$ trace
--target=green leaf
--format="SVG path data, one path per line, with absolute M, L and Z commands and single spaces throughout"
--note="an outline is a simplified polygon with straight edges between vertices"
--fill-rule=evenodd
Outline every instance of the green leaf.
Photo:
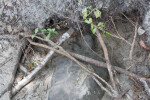
M 88 21 L 86 18 L 85 23 L 90 24 L 92 23 L 92 18 L 88 18 L 90 19 Z
M 106 32 L 106 37 L 109 38 L 110 38 L 110 33 L 108 32 Z
M 95 12 L 94 10 L 94 14 L 96 18 L 101 17 L 101 10 L 100 12 L 97 8 Z
M 97 26 L 100 27 L 100 26 L 104 26 L 104 23 L 103 22 L 99 22 Z
M 55 28 L 52 28 L 52 32 L 55 32 Z
M 93 34 L 95 34 L 97 29 L 98 28 L 94 28 L 92 31 Z
M 31 37 L 32 39 L 35 38 L 36 34 L 33 34 Z
M 92 22 L 92 18 L 89 18 L 90 25 Z
M 105 26 L 103 22 L 99 22 L 97 26 L 98 26 L 100 30 L 104 30 L 104 28 Z
M 51 36 L 51 33 L 49 33 L 46 38 L 47 39 L 49 40 Z
M 91 31 L 93 31 L 93 24 L 91 24 Z
M 46 36 L 44 32 L 43 34 L 44 36 L 44 40 L 46 37 Z
M 36 32 L 37 34 L 39 30 L 38 29 L 37 27 L 34 31 L 36 35 Z
M 87 12 L 87 8 L 86 8 L 82 11 L 83 17 L 83 19 L 86 19 L 88 15 Z
M 105 30 L 102 30 L 102 35 L 103 35 L 107 32 Z
M 45 32 L 47 32 L 47 30 L 45 29 L 40 30 L 44 33 Z
M 54 34 L 58 35 L 58 32 L 56 31 L 55 30 Z
M 90 24 L 89 19 L 88 21 L 86 18 L 85 23 Z
M 53 30 L 50 28 L 47 29 L 48 32 L 52 32 Z

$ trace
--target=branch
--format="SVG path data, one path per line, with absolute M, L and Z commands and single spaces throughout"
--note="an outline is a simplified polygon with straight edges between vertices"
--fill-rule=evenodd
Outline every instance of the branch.
M 113 75 L 112 68 L 111 64 L 109 60 L 108 51 L 106 46 L 100 33 L 98 29 L 96 30 L 96 34 L 101 45 L 103 50 L 106 61 L 107 67 L 110 77 L 114 90 L 116 91 L 116 95 L 118 95 L 118 93 L 114 79 Z M 95 25 L 95 27 L 96 27 L 96 26 Z
M 137 29 L 138 23 L 136 23 L 135 28 L 135 33 L 134 38 L 132 43 L 130 52 L 129 57 L 130 60 L 132 60 L 133 49 L 134 49 L 136 37 L 137 37 Z
M 12 96 L 13 96 L 21 89 L 31 81 L 32 81 L 39 72 L 46 64 L 52 57 L 52 56 L 54 53 L 54 51 L 49 51 L 49 52 L 36 68 L 31 72 L 32 73 L 27 76 L 16 85 L 12 90 Z M 73 32 L 74 31 L 71 27 L 67 32 L 63 34 L 57 42 L 58 45 L 62 44 L 62 42 L 63 42 L 70 37 L 70 36 Z
M 69 52 L 72 56 L 78 59 L 89 63 L 103 68 L 108 68 L 106 67 L 107 65 L 107 64 L 103 62 L 97 60 L 84 56 L 82 56 L 82 55 L 70 52 Z M 143 77 L 137 75 L 131 72 L 117 66 L 112 66 L 114 71 L 115 70 L 118 72 L 126 75 L 134 78 L 138 80 L 144 79 L 148 81 L 149 83 L 150 81 L 150 79 L 147 79 Z
M 114 71 L 115 70 L 118 72 L 126 75 L 134 78 L 140 81 L 144 86 L 145 90 L 150 97 L 150 89 L 147 84 L 146 81 L 150 82 L 150 79 L 145 78 L 137 75 L 133 73 L 121 68 L 117 66 L 112 66 Z M 103 62 L 95 60 L 91 58 L 74 53 L 70 52 L 69 52 L 72 56 L 78 59 L 89 63 L 103 68 L 108 68 L 106 67 L 107 65 L 107 64 Z M 106 88 L 105 92 L 106 90 L 109 95 L 110 93 Z M 98 82 L 97 82 L 100 86 L 102 84 Z

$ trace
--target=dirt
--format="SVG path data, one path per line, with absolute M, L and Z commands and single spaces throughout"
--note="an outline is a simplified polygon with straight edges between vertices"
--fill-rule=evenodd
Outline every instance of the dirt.
M 114 27 L 114 26 L 109 17 L 103 17 L 106 24 L 106 30 L 113 35 L 122 36 L 122 38 L 116 38 L 112 36 L 108 39 L 104 35 L 103 38 L 106 44 L 111 62 L 112 65 L 116 65 L 120 67 L 135 73 L 140 76 L 148 78 L 150 77 L 150 70 L 149 66 L 150 62 L 150 57 L 149 50 L 144 49 L 139 43 L 142 39 L 146 45 L 146 46 L 150 47 L 149 42 L 147 38 L 149 33 L 149 6 L 148 0 L 138 1 L 140 0 L 127 0 L 121 1 L 117 0 L 112 2 L 112 4 L 110 0 L 103 1 L 95 0 L 100 2 L 93 5 L 100 9 L 101 7 L 105 11 L 113 14 L 113 19 L 117 29 L 117 32 Z M 0 14 L 3 16 L 0 16 L 1 23 L 0 24 L 0 33 L 2 37 L 5 34 L 10 34 L 8 35 L 17 34 L 20 32 L 28 33 L 32 33 L 34 28 L 38 27 L 41 28 L 45 27 L 47 28 L 53 24 L 57 24 L 57 22 L 61 22 L 61 16 L 57 17 L 53 15 L 51 11 L 42 6 L 38 1 L 22 0 L 18 0 L 18 4 L 13 0 L 9 0 L 8 2 L 0 1 Z M 60 55 L 55 54 L 44 69 L 39 73 L 35 79 L 21 90 L 17 95 L 13 97 L 13 100 L 27 100 L 25 99 L 34 100 L 42 100 L 47 99 L 48 93 L 50 89 L 51 85 L 51 81 L 56 64 L 59 59 L 61 59 Z M 121 100 L 138 100 L 142 99 L 147 100 L 149 99 L 144 87 L 142 83 L 132 78 L 120 73 L 115 72 L 115 77 L 121 96 Z M 27 55 L 24 63 L 20 62 L 25 68 L 28 73 L 23 73 L 22 71 L 18 70 L 14 84 L 15 85 L 34 69 L 35 65 L 39 63 L 49 50 L 42 49 L 38 47 L 31 46 Z M 134 36 L 135 32 L 135 28 L 125 16 L 116 14 L 115 13 L 118 9 L 115 8 L 121 8 L 118 10 L 124 11 L 128 18 L 135 22 L 137 21 L 135 14 L 138 13 L 139 19 L 138 21 L 139 25 L 138 27 L 143 25 L 144 29 L 146 30 L 147 34 L 137 35 L 134 48 L 132 55 L 133 59 L 128 59 L 131 47 L 126 41 L 132 43 Z M 53 3 L 54 4 L 58 4 L 56 6 L 57 11 L 67 12 L 70 10 L 71 14 L 69 16 L 75 19 L 74 12 L 71 12 L 78 4 L 78 10 L 81 11 L 85 6 L 90 4 L 89 0 L 86 4 L 86 1 L 83 7 L 80 4 L 84 3 L 83 0 L 78 0 L 78 3 L 74 6 L 70 8 L 67 6 L 68 2 L 72 2 L 69 5 L 73 4 L 72 0 L 69 0 L 64 3 L 64 6 L 62 6 L 62 2 L 64 2 L 64 0 L 57 2 L 47 0 L 43 0 L 43 3 L 47 2 L 46 4 L 50 6 L 50 7 L 54 7 Z M 92 45 L 93 45 L 91 53 L 93 58 L 99 60 L 104 61 L 104 56 L 102 48 L 99 43 L 95 35 L 91 33 L 89 26 L 83 24 L 82 30 L 84 35 L 90 35 L 93 41 Z M 62 45 L 62 47 L 69 51 L 79 51 L 82 47 L 80 43 L 82 38 L 82 36 L 79 31 L 76 31 L 73 36 Z M 52 36 L 51 40 L 56 41 L 58 37 L 62 35 L 62 33 L 67 30 L 63 28 L 69 28 L 72 24 L 75 29 L 78 29 L 75 23 L 73 22 L 70 24 L 63 22 L 62 26 L 56 25 L 52 26 L 57 28 L 55 29 L 61 29 L 59 36 Z M 16 50 L 12 47 L 8 48 L 9 46 L 5 45 L 6 47 L 6 53 L 1 55 L 2 51 L 0 53 L 1 64 L 3 60 L 3 56 L 12 56 L 11 54 L 17 56 L 13 50 Z M 102 100 L 109 100 L 112 98 L 105 94 Z M 9 41 L 6 40 L 2 41 L 8 43 L 13 44 L 13 40 L 11 43 L 11 36 Z M 2 50 L 5 43 L 0 43 L 0 50 Z M 5 97 L 10 98 L 8 91 Z M 94 51 L 100 56 L 96 56 L 93 52 Z M 102 74 L 98 69 L 96 73 Z M 13 67 L 9 68 L 10 63 L 7 68 L 10 70 Z M 2 78 L 5 82 L 9 81 L 4 80 L 5 76 Z M 109 78 L 105 79 L 110 83 Z M 2 89 L 5 87 L 3 82 Z M 14 69 L 16 70 L 16 65 L 14 65 Z M 4 71 L 0 70 L 0 74 Z M 102 75 L 106 77 L 109 75 Z M 64 8 L 69 8 L 65 10 Z M 22 56 L 21 60 L 24 58 Z M 5 68 L 4 72 L 7 70 Z M 67 15 L 66 13 L 63 15 Z M 42 43 L 44 42 L 38 41 Z M 16 63 L 10 62 L 14 64 Z M 86 48 L 87 46 L 83 47 Z M 113 5 L 113 7 L 110 6 Z

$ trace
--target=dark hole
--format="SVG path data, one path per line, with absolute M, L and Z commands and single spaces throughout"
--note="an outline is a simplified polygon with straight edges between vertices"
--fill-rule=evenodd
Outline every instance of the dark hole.
M 52 25 L 54 24 L 54 20 L 50 19 L 49 24 Z

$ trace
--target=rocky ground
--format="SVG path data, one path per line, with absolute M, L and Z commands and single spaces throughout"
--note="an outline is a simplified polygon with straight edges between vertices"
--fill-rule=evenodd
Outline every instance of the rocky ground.
M 34 46 L 32 46 L 26 42 L 22 39 L 18 37 L 18 33 L 32 34 L 34 28 L 46 28 L 52 26 L 56 28 L 59 32 L 59 35 L 52 38 L 55 42 L 71 25 L 75 30 L 75 35 L 68 39 L 61 45 L 65 50 L 77 53 L 100 61 L 104 61 L 102 57 L 104 56 L 102 48 L 99 43 L 96 37 L 90 31 L 88 26 L 80 25 L 84 26 L 82 29 L 84 37 L 81 35 L 76 25 L 73 21 L 69 22 L 64 22 L 65 18 L 61 17 L 68 16 L 76 20 L 77 16 L 81 15 L 80 11 L 88 5 L 92 5 L 90 1 L 79 0 L 75 2 L 72 0 L 63 1 L 65 0 L 54 1 L 52 0 L 42 0 L 38 1 L 28 0 L 1 0 L 0 3 L 0 71 L 0 100 L 59 100 L 101 100 L 113 100 L 108 94 L 99 87 L 89 74 L 82 69 L 76 63 L 69 59 L 63 56 L 55 53 L 50 61 L 47 64 L 43 70 L 41 70 L 39 74 L 37 74 L 36 78 L 27 85 L 13 97 L 11 99 L 11 89 L 26 76 L 30 74 L 30 73 L 41 60 L 47 54 L 48 50 Z M 147 12 L 149 8 L 147 0 L 140 1 L 138 0 L 123 0 L 122 2 L 117 0 L 112 2 L 109 0 L 104 1 L 102 0 L 95 0 L 95 6 L 100 9 L 102 9 L 104 13 L 108 12 L 113 15 L 114 22 L 119 33 L 125 40 L 124 40 L 121 38 L 116 38 L 112 36 L 109 39 L 104 36 L 103 37 L 107 47 L 109 55 L 112 65 L 118 66 L 124 69 L 131 71 L 140 76 L 144 77 L 149 78 L 150 72 L 149 68 L 150 58 L 149 51 L 145 49 L 139 44 L 140 40 L 143 40 L 148 47 L 149 40 L 147 39 L 148 35 L 145 33 L 141 34 L 142 29 L 138 32 L 133 52 L 133 60 L 128 60 L 129 54 L 132 47 L 126 41 L 132 43 L 134 36 L 135 32 L 135 28 L 128 19 L 119 14 L 116 14 L 116 7 L 127 14 L 128 18 L 136 22 L 135 16 L 136 17 L 145 12 L 145 16 L 140 17 L 138 22 L 139 26 L 143 26 L 147 33 L 149 32 L 149 12 Z M 142 83 L 131 77 L 115 72 L 115 79 L 120 95 L 121 96 L 119 100 L 149 100 L 148 93 Z M 107 70 L 90 64 L 86 62 L 83 62 L 87 67 L 96 73 L 108 82 L 109 82 L 109 76 Z M 102 19 L 106 22 L 106 29 L 113 35 L 118 35 L 111 20 L 106 19 L 110 17 L 106 17 Z M 140 10 L 135 12 L 132 8 Z M 76 7 L 76 11 L 72 10 Z M 62 25 L 57 23 L 62 22 Z M 12 84 L 13 80 L 15 82 Z M 140 5 L 140 9 L 138 8 Z M 134 12 L 133 14 L 132 9 Z M 93 53 L 96 52 L 97 54 Z

